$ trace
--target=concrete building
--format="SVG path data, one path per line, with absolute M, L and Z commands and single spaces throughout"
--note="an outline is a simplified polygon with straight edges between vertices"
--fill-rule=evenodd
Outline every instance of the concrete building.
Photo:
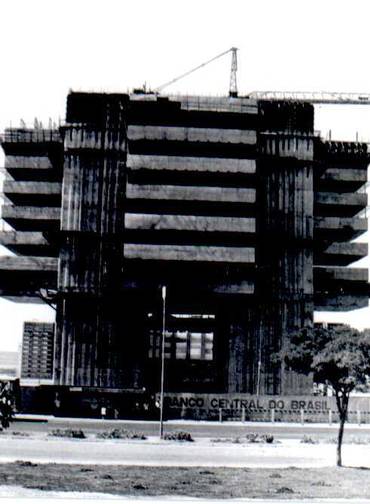
M 30 382 L 37 383 L 52 383 L 53 375 L 54 332 L 54 323 L 29 322 L 25 322 L 24 326 L 22 346 L 21 377 L 21 384 L 26 382 L 30 385 Z
M 309 379 L 282 369 L 271 361 L 271 354 L 280 349 L 293 330 L 312 326 L 314 310 L 351 310 L 368 305 L 368 270 L 350 267 L 353 262 L 367 255 L 367 244 L 352 241 L 367 230 L 367 220 L 361 215 L 367 204 L 366 185 L 369 157 L 366 144 L 323 141 L 314 130 L 314 109 L 310 103 L 253 100 L 248 98 L 165 97 L 142 93 L 130 94 L 71 93 L 67 100 L 66 124 L 59 130 L 6 129 L 2 140 L 6 172 L 2 217 L 13 230 L 0 233 L 0 242 L 17 256 L 0 258 L 0 294 L 8 299 L 36 301 L 46 297 L 57 306 L 54 358 L 54 384 L 62 388 L 79 387 L 79 391 L 159 391 L 159 339 L 162 329 L 161 285 L 167 286 L 166 351 L 166 391 L 280 394 L 303 393 L 311 390 Z

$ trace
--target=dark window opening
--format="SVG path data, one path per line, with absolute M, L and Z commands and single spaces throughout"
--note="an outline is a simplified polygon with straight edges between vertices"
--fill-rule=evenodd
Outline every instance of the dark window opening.
M 207 314 L 171 314 L 169 324 L 165 331 L 165 359 L 199 361 L 212 361 L 214 356 L 213 353 L 214 331 L 210 323 L 205 327 L 204 321 L 213 322 L 215 316 Z M 162 340 L 162 330 L 157 328 L 149 328 L 149 346 L 148 357 L 158 359 L 161 357 Z M 148 314 L 149 320 L 152 314 Z

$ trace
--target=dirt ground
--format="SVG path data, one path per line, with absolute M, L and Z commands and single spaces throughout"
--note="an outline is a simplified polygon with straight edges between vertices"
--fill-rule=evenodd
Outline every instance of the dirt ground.
M 318 468 L 312 469 L 291 467 L 286 469 L 216 468 L 139 467 L 101 466 L 90 466 L 59 464 L 35 464 L 25 461 L 19 461 L 14 463 L 0 464 L 0 485 L 20 485 L 24 488 L 57 491 L 101 492 L 122 495 L 145 496 L 171 495 L 210 498 L 303 498 L 307 499 L 324 497 L 329 498 L 361 498 L 368 497 L 370 493 L 370 468 Z

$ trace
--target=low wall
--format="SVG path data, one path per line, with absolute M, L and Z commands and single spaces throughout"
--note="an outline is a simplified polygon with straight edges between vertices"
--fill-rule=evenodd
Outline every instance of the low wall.
M 338 416 L 335 397 L 321 396 L 256 396 L 245 394 L 201 394 L 179 393 L 169 393 L 164 395 L 164 412 L 166 418 L 198 419 L 226 421 L 230 420 L 253 421 L 319 422 L 338 422 Z M 370 397 L 356 397 L 350 398 L 348 414 L 348 422 L 370 423 Z
M 316 422 L 329 423 L 338 421 L 338 415 L 334 397 L 316 396 L 256 396 L 245 394 L 212 394 L 166 393 L 164 397 L 164 419 L 187 419 L 225 421 L 264 421 L 287 422 Z M 91 390 L 80 388 L 48 386 L 37 387 L 21 387 L 18 411 L 26 413 L 51 414 L 62 416 L 91 417 L 101 418 L 101 407 L 105 408 L 107 418 L 125 419 L 130 418 L 152 420 L 159 420 L 159 393 L 155 397 L 142 392 L 138 393 L 118 392 L 101 389 Z M 370 396 L 357 396 L 350 399 L 348 421 L 355 423 L 370 423 Z

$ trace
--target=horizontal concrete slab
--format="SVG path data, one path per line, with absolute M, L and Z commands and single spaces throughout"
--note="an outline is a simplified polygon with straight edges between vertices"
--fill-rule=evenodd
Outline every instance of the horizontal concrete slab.
M 333 180 L 341 182 L 349 182 L 356 181 L 365 183 L 367 180 L 367 171 L 365 170 L 349 168 L 337 168 L 331 167 L 326 169 L 320 178 L 320 180 Z
M 202 172 L 214 172 L 252 174 L 256 172 L 256 161 L 251 159 L 235 159 L 225 158 L 173 156 L 133 155 L 129 154 L 127 158 L 127 166 L 134 170 L 143 168 L 157 170 L 197 171 Z
M 256 195 L 255 189 L 250 189 L 215 187 L 189 186 L 161 185 L 147 185 L 127 184 L 126 196 L 130 199 L 148 199 L 171 200 L 188 200 L 207 201 L 224 202 L 247 203 L 255 203 Z
M 37 182 L 29 181 L 13 181 L 5 180 L 3 186 L 3 190 L 4 194 L 31 194 L 56 195 L 61 194 L 62 184 L 57 182 L 45 182 L 35 181 Z
M 315 202 L 324 205 L 330 205 L 347 206 L 345 205 L 362 207 L 367 207 L 367 193 L 345 193 L 321 192 L 315 192 Z
M 319 276 L 323 278 L 327 277 L 328 279 L 358 282 L 368 282 L 368 270 L 365 268 L 358 268 L 336 267 L 314 267 L 314 278 Z
M 369 302 L 368 296 L 344 295 L 337 295 L 333 297 L 329 296 L 324 296 L 320 295 L 315 297 L 315 302 L 314 307 L 315 311 L 326 311 L 345 312 L 367 307 Z
M 258 103 L 256 99 L 245 97 L 215 97 L 207 96 L 185 95 L 171 95 L 166 97 L 168 100 L 173 101 L 180 102 L 181 109 L 186 110 L 198 110 L 224 112 L 235 112 L 253 114 L 258 114 L 257 102 Z M 157 95 L 153 94 L 130 94 L 130 100 L 135 101 L 157 101 Z M 165 98 L 162 94 L 160 98 Z
M 28 156 L 14 155 L 8 154 L 5 158 L 5 168 L 26 168 L 33 169 L 31 168 L 44 169 L 52 169 L 53 167 L 50 160 L 47 156 Z
M 58 263 L 58 259 L 50 257 L 36 257 L 14 256 L 0 256 L 0 271 L 12 271 L 10 270 L 19 271 L 57 271 Z
M 368 251 L 368 247 L 367 243 L 349 242 L 338 242 L 330 244 L 325 250 L 315 250 L 314 255 L 314 266 L 335 266 L 340 267 L 347 266 L 354 262 L 367 256 Z
M 221 112 L 236 112 L 252 114 L 258 114 L 257 100 L 244 97 L 226 97 L 192 96 L 173 96 L 169 99 L 181 102 L 181 109 L 190 110 L 207 110 Z
M 147 126 L 129 125 L 127 135 L 129 140 L 140 140 L 144 139 L 149 140 L 186 141 L 193 142 L 211 142 L 241 144 L 256 144 L 257 140 L 257 135 L 256 131 L 250 130 L 225 129 L 207 128 L 203 128 L 164 126 Z
M 1 206 L 1 216 L 5 219 L 12 219 L 49 220 L 51 221 L 60 220 L 60 216 L 61 210 L 57 207 L 25 207 L 6 205 Z
M 328 230 L 332 231 L 351 230 L 355 233 L 359 232 L 359 234 L 366 231 L 368 226 L 367 223 L 367 219 L 363 218 L 357 218 L 335 217 L 315 217 L 314 222 L 315 230 Z
M 3 245 L 35 245 L 46 246 L 49 244 L 42 232 L 31 232 L 9 231 L 2 231 L 0 234 L 0 243 Z
M 255 257 L 255 253 L 254 248 L 240 247 L 222 247 L 170 245 L 126 244 L 124 247 L 124 258 L 129 259 L 160 260 L 167 261 L 198 261 L 215 262 L 248 263 L 254 263 Z
M 222 232 L 255 233 L 255 218 L 211 217 L 187 215 L 169 215 L 147 214 L 125 214 L 125 228 L 130 229 L 167 230 L 184 230 L 213 232 L 216 231 Z
M 345 255 L 354 255 L 363 257 L 367 255 L 368 251 L 368 243 L 348 242 L 336 242 L 338 243 L 331 243 L 328 247 L 322 252 L 326 254 Z

